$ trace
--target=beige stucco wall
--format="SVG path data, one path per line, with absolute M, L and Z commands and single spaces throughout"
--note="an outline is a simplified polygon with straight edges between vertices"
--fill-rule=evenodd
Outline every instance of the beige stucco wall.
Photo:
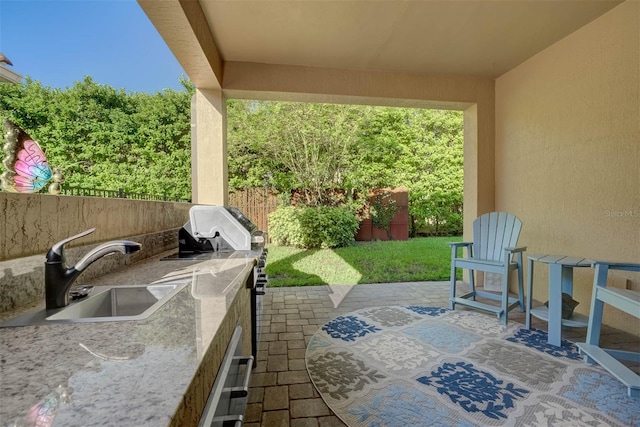
M 496 178 L 495 187 L 496 209 L 513 212 L 521 218 L 524 224 L 520 242 L 528 246 L 528 253 L 554 253 L 617 261 L 640 262 L 640 1 L 627 1 L 499 78 L 496 82 Z M 589 310 L 593 273 L 591 267 L 575 271 L 574 298 L 581 302 L 576 311 L 587 314 Z M 606 309 L 604 323 L 640 335 L 640 321 L 616 310 Z M 538 263 L 535 270 L 534 299 L 547 301 L 547 267 Z M 640 289 L 638 275 L 617 273 L 612 284 L 625 287 L 626 277 L 631 278 L 630 288 Z
M 85 230 L 95 227 L 96 231 L 77 243 L 82 245 L 178 228 L 188 221 L 191 204 L 182 203 L 89 197 L 65 196 L 38 194 L 21 194 L 0 192 L 0 261 L 42 253 L 46 252 L 54 243 Z

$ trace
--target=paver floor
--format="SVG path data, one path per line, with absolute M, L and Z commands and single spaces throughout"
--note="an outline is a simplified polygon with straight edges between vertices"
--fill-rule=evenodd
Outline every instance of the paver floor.
M 340 285 L 304 287 L 268 288 L 263 300 L 263 316 L 257 361 L 252 376 L 244 427 L 327 427 L 344 425 L 325 404 L 312 384 L 306 369 L 304 357 L 307 343 L 319 327 L 334 317 L 362 308 L 389 305 L 415 305 L 448 307 L 449 282 L 413 282 L 411 283 L 371 284 L 354 286 Z M 607 347 L 639 351 L 640 341 L 637 337 L 603 326 L 600 343 Z M 563 337 L 575 342 L 584 341 L 586 329 L 563 330 Z M 525 316 L 516 309 L 509 313 L 509 320 L 524 324 Z M 546 323 L 533 317 L 532 326 L 546 331 Z

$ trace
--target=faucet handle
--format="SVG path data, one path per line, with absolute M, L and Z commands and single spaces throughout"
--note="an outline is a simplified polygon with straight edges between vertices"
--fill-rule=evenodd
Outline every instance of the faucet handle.
M 62 258 L 64 245 L 68 243 L 73 240 L 75 240 L 88 235 L 94 232 L 97 228 L 91 228 L 73 236 L 69 237 L 54 244 L 47 255 L 47 257 L 54 254 Z

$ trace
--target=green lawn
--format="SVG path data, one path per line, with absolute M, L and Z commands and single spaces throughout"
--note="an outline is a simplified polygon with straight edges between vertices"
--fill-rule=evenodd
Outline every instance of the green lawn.
M 442 280 L 448 280 L 450 276 L 450 249 L 446 242 L 460 242 L 462 237 L 431 237 L 409 239 L 408 241 L 372 242 L 360 242 L 348 247 L 333 249 L 321 249 L 307 250 L 270 245 L 266 272 L 269 276 L 269 286 L 306 286 L 328 284 L 351 284 Z

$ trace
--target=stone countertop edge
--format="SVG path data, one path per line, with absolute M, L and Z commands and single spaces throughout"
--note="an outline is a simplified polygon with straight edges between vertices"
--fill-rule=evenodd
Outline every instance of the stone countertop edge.
M 168 253 L 163 253 L 95 280 L 95 286 L 110 286 L 178 282 L 190 282 L 181 291 L 145 320 L 0 328 L 0 425 L 35 425 L 35 420 L 45 420 L 53 426 L 197 426 L 226 348 L 237 323 L 243 325 L 243 351 L 250 355 L 250 290 L 245 285 L 255 264 L 255 258 L 244 256 L 203 261 L 158 261 Z

